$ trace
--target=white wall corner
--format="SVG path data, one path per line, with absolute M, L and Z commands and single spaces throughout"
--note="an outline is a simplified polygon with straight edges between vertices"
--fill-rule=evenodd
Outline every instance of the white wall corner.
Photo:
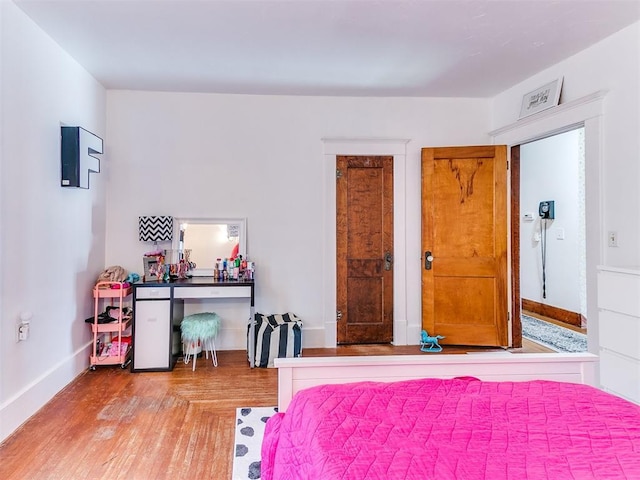
M 325 340 L 322 346 L 326 348 L 334 348 L 337 344 L 337 322 L 334 320 L 330 320 L 325 323 L 324 332 L 324 336 Z
M 0 407 L 0 442 L 4 441 L 9 436 L 41 408 L 45 404 L 79 375 L 88 369 L 92 344 L 86 344 L 70 356 L 48 369 L 40 376 L 4 402 Z
M 422 328 L 421 324 L 409 324 L 406 329 L 407 341 L 406 345 L 418 345 L 420 344 Z

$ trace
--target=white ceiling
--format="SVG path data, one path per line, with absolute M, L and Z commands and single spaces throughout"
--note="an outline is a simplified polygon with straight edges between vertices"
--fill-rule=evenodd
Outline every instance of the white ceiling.
M 17 5 L 108 89 L 259 94 L 378 96 L 429 96 L 490 97 L 545 68 L 589 46 L 640 19 L 640 0 L 376 0 L 13 0 Z

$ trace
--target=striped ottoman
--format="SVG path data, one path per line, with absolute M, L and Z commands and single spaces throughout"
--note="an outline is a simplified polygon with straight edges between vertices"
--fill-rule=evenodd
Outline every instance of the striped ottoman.
M 273 368 L 275 358 L 297 357 L 301 356 L 302 351 L 301 342 L 301 336 L 302 320 L 291 313 L 268 315 L 256 313 L 254 321 L 255 325 L 255 366 Z

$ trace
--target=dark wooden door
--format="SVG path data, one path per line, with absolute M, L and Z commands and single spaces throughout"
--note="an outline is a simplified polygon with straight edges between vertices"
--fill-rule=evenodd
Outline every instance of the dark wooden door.
M 468 147 L 422 148 L 422 238 L 423 254 L 422 277 L 422 300 L 423 328 L 431 335 L 442 335 L 446 337 L 441 343 L 460 345 L 508 346 L 507 249 L 507 169 L 506 146 L 478 146 Z M 429 266 L 425 260 L 429 254 L 434 258 Z
M 376 343 L 390 343 L 393 338 L 393 156 L 337 156 L 337 209 L 336 213 L 337 225 L 337 308 L 339 315 L 337 330 L 337 340 L 339 344 Z

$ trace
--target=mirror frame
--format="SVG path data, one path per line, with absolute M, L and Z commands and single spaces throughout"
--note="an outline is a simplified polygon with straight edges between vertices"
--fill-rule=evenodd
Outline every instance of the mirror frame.
M 239 232 L 238 245 L 239 243 L 239 253 L 245 257 L 247 256 L 247 250 L 246 227 L 247 221 L 245 217 L 229 218 L 201 217 L 181 217 L 174 217 L 174 229 L 173 234 L 172 249 L 179 250 L 180 236 L 180 225 L 184 223 L 193 224 L 218 224 L 237 225 Z M 189 272 L 193 276 L 207 276 L 214 277 L 214 268 L 195 268 Z

